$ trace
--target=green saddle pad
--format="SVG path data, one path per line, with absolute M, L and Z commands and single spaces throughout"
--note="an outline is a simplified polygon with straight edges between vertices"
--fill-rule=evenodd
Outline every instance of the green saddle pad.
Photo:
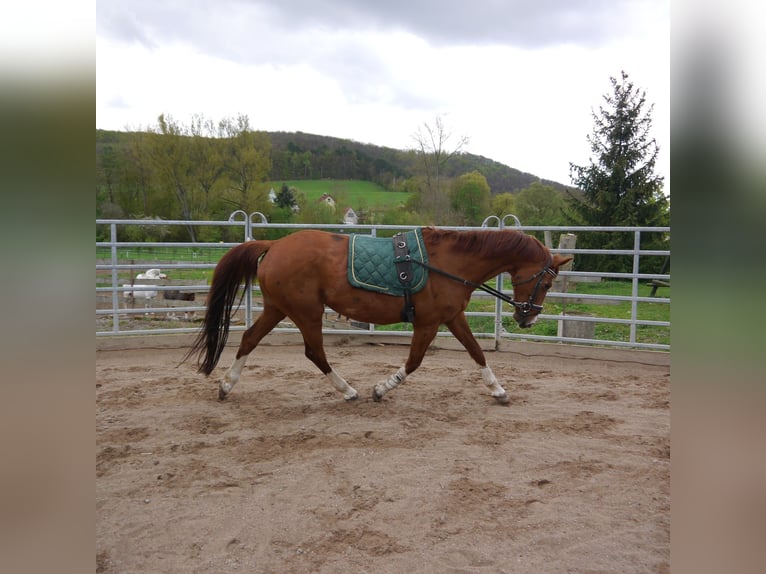
M 353 234 L 350 238 L 347 275 L 349 282 L 352 286 L 395 296 L 404 296 L 405 288 L 398 279 L 392 238 L 377 238 L 369 236 Z M 404 233 L 409 251 L 409 255 L 412 260 L 428 263 L 427 255 L 422 235 L 421 228 Z M 412 269 L 413 278 L 407 289 L 412 293 L 416 293 L 424 287 L 428 278 L 427 269 L 414 263 Z

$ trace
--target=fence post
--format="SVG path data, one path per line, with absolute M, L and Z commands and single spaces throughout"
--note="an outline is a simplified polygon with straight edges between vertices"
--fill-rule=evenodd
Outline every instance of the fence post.
M 496 297 L 495 302 L 494 337 L 495 342 L 494 347 L 496 351 L 499 350 L 499 345 L 503 328 L 502 321 L 503 301 Z M 518 227 L 522 226 L 520 220 L 514 214 L 506 214 L 502 219 L 494 215 L 487 216 L 482 223 L 482 228 L 488 228 L 490 221 L 497 221 L 498 226 L 498 230 L 503 229 L 507 218 L 512 218 L 514 226 Z M 503 288 L 503 278 L 501 272 L 496 279 L 496 289 L 502 293 Z
M 241 214 L 243 218 L 244 228 L 244 237 L 243 242 L 249 241 L 252 237 L 252 224 L 251 219 L 244 210 L 236 210 L 230 214 L 228 221 L 236 221 L 236 216 Z M 248 329 L 252 324 L 252 299 L 251 288 L 246 288 L 245 297 L 245 325 Z
M 594 337 L 595 327 L 595 323 L 580 321 L 566 320 L 562 318 L 558 320 L 557 333 L 557 337 L 569 337 L 591 339 Z M 562 256 L 570 255 L 574 258 L 576 245 L 577 235 L 572 233 L 560 234 L 558 247 Z M 569 281 L 569 275 L 559 276 L 553 281 L 553 290 L 563 293 L 568 293 Z M 573 267 L 574 259 L 560 267 L 560 271 L 571 271 Z M 567 315 L 567 299 L 563 298 L 562 302 L 561 315 L 563 317 Z
M 117 228 L 115 223 L 111 223 L 110 227 L 111 253 L 111 259 L 112 267 L 111 271 L 112 281 L 112 308 L 114 312 L 113 315 L 113 331 L 118 334 L 119 330 L 119 296 L 117 291 L 118 281 L 117 262 L 118 264 L 117 251 Z
M 633 259 L 632 274 L 633 272 L 632 283 L 631 319 L 630 328 L 630 343 L 636 343 L 636 331 L 637 309 L 638 303 L 636 299 L 638 295 L 638 289 L 639 257 L 641 232 L 637 230 L 634 233 Z
M 260 220 L 259 224 L 267 224 L 268 222 L 266 216 L 260 212 L 256 211 L 251 213 L 246 217 L 245 226 L 245 241 L 253 240 L 253 217 L 257 215 Z M 252 282 L 247 289 L 245 300 L 245 318 L 246 328 L 249 328 L 253 323 L 253 305 L 252 294 L 254 286 L 254 282 Z

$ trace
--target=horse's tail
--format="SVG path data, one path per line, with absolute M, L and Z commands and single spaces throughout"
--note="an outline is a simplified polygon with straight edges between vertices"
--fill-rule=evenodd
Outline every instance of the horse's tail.
M 257 273 L 259 259 L 272 245 L 273 241 L 249 241 L 234 247 L 222 257 L 215 268 L 209 293 L 207 299 L 207 308 L 201 329 L 189 351 L 183 359 L 185 361 L 197 353 L 198 372 L 209 375 L 218 363 L 228 338 L 230 321 L 240 285 L 244 282 L 248 290 Z M 245 290 L 237 303 L 241 303 Z

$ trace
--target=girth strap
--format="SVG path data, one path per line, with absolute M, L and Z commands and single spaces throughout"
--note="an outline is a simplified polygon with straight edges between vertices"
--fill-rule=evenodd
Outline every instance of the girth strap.
M 409 248 L 406 241 L 405 233 L 401 232 L 393 236 L 394 261 L 396 269 L 397 276 L 404 289 L 404 305 L 401 312 L 401 318 L 402 322 L 414 323 L 415 309 L 411 299 L 411 290 L 409 287 L 412 281 L 413 274 L 412 269 L 412 261 L 409 255 Z

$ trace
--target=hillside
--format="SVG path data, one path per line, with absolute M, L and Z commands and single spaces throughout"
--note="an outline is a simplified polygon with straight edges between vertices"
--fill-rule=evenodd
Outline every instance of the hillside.
M 367 179 L 390 188 L 394 178 L 407 178 L 415 175 L 417 167 L 416 154 L 411 150 L 401 150 L 343 139 L 300 132 L 269 132 L 272 142 L 272 158 L 279 157 L 279 154 L 310 153 L 314 164 L 311 173 L 293 174 L 293 178 L 298 175 L 308 178 Z M 482 156 L 466 153 L 454 157 L 447 163 L 444 175 L 452 177 L 476 170 L 486 177 L 493 195 L 508 192 L 515 193 L 538 181 L 562 191 L 568 188 L 561 183 L 543 179 Z M 358 166 L 367 172 L 353 175 L 348 172 Z M 274 169 L 279 171 L 284 165 L 275 162 Z M 389 174 L 390 182 L 379 176 Z M 281 179 L 274 172 L 271 179 Z
M 419 165 L 414 150 L 400 150 L 338 138 L 300 132 L 266 132 L 271 140 L 272 148 L 271 152 L 272 168 L 270 176 L 271 181 L 328 178 L 342 180 L 354 179 L 374 182 L 388 189 L 396 190 L 403 181 L 416 175 Z M 538 180 L 560 191 L 571 188 L 561 183 L 544 179 L 485 157 L 467 153 L 452 157 L 444 169 L 444 176 L 452 177 L 476 170 L 486 177 L 493 194 L 516 193 Z M 120 147 L 128 143 L 135 133 L 110 131 L 96 129 L 97 158 L 102 146 Z

